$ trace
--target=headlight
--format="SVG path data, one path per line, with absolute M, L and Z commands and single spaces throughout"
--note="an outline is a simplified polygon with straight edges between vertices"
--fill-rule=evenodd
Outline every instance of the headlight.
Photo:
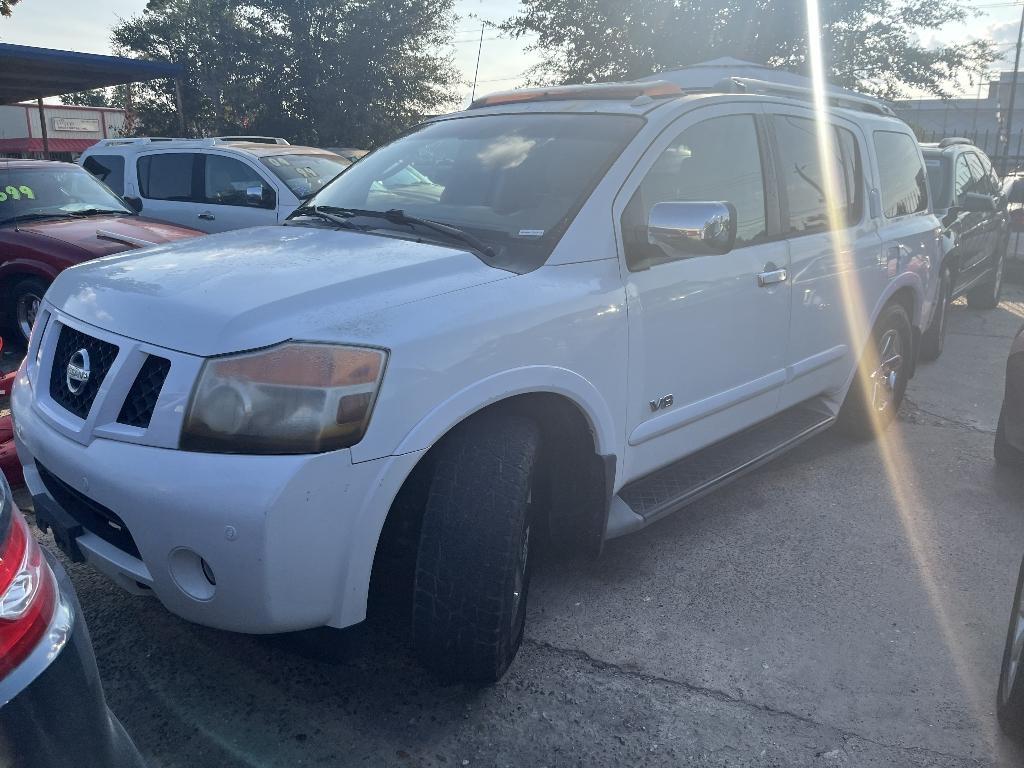
M 186 417 L 180 445 L 183 450 L 226 453 L 269 454 L 292 454 L 324 452 L 354 445 L 365 433 L 388 355 L 379 349 L 304 343 L 289 343 L 256 352 L 211 359 L 205 362 Z

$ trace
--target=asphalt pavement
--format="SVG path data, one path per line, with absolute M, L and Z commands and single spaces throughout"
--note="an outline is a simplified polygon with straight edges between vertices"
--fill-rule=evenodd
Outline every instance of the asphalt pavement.
M 108 700 L 153 766 L 687 766 L 1015 766 L 1024 764 L 1024 753 L 999 735 L 994 712 L 996 682 L 1018 563 L 1024 553 L 1024 478 L 994 469 L 992 445 L 1010 339 L 1024 321 L 1024 289 L 1009 285 L 1002 306 L 988 313 L 953 305 L 947 349 L 940 361 L 920 367 L 897 422 L 882 443 L 857 443 L 827 432 L 778 461 L 639 534 L 613 542 L 596 562 L 542 562 L 533 583 L 525 643 L 509 675 L 488 690 L 440 685 L 415 665 L 402 634 L 383 623 L 275 637 L 239 636 L 192 625 L 167 613 L 152 599 L 129 596 L 84 565 L 69 566 L 92 632 Z

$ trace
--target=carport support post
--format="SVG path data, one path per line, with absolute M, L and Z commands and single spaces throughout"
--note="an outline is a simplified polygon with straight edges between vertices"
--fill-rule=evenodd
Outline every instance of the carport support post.
M 175 98 L 179 132 L 182 138 L 187 138 L 186 125 L 186 119 L 183 102 L 183 82 L 181 77 L 174 78 L 175 92 Z
M 41 129 L 41 134 L 42 138 L 44 159 L 49 160 L 50 156 L 48 133 L 46 123 L 44 106 L 42 98 L 36 100 Z

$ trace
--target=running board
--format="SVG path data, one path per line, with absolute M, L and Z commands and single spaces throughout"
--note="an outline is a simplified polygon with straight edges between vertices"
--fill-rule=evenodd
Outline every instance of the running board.
M 612 500 L 605 537 L 611 539 L 640 529 L 698 499 L 704 495 L 771 460 L 832 425 L 836 418 L 823 402 L 812 400 L 790 408 L 758 424 L 624 486 Z

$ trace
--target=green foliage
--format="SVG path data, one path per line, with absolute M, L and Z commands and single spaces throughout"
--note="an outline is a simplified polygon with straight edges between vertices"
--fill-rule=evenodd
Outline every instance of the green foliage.
M 21 0 L 0 0 L 0 17 L 10 17 L 12 14 L 12 8 Z
M 522 0 L 520 13 L 505 22 L 503 28 L 514 35 L 537 34 L 533 48 L 544 53 L 544 61 L 531 73 L 536 82 L 581 82 L 635 78 L 722 56 L 731 56 L 802 72 L 808 67 L 805 0 Z M 820 3 L 822 46 L 827 58 L 828 77 L 835 83 L 887 98 L 905 95 L 914 88 L 946 96 L 959 75 L 979 73 L 995 59 L 991 42 L 970 41 L 935 47 L 923 45 L 918 35 L 967 18 L 973 12 L 956 0 L 833 0 Z
M 450 106 L 457 78 L 450 59 L 437 53 L 451 38 L 452 0 L 149 0 L 143 12 L 116 25 L 112 39 L 117 53 L 183 64 L 183 103 L 189 135 L 256 134 L 282 136 L 294 142 L 325 146 L 375 146 L 426 115 Z M 133 86 L 131 106 L 135 115 L 135 134 L 179 135 L 174 83 L 166 80 Z

